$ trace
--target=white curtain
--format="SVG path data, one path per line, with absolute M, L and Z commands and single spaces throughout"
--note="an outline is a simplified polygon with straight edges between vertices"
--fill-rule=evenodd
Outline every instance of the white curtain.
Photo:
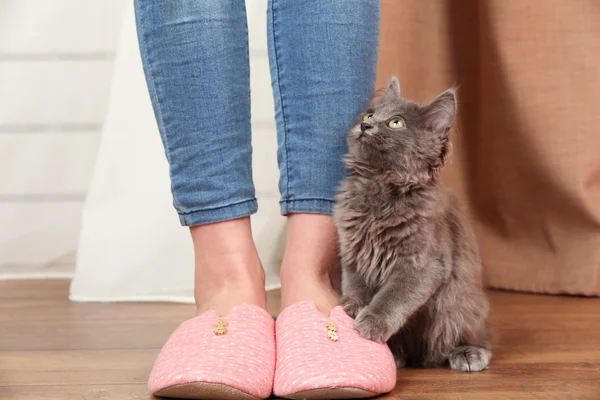
M 172 202 L 167 164 L 155 122 L 144 79 L 137 43 L 132 5 L 129 1 L 124 11 L 124 21 L 116 61 L 108 114 L 104 127 L 97 163 L 82 217 L 82 226 L 75 277 L 72 283 L 70 298 L 75 301 L 193 301 L 193 260 L 192 247 L 188 229 L 180 226 Z M 267 289 L 279 287 L 278 268 L 281 258 L 285 219 L 279 215 L 277 186 L 276 141 L 266 45 L 266 0 L 247 2 L 250 38 L 254 163 L 254 176 L 259 202 L 259 213 L 252 218 L 253 232 L 267 275 Z

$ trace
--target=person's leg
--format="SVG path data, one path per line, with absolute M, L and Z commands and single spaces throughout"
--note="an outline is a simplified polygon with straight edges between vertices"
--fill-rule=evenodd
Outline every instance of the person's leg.
M 251 140 L 248 41 L 245 5 L 244 0 L 135 0 L 138 35 L 145 74 L 157 121 L 169 163 L 174 204 L 183 225 L 190 226 L 196 258 L 195 297 L 199 313 L 212 308 L 224 314 L 235 304 L 248 303 L 265 307 L 264 274 L 251 236 L 249 215 L 257 210 L 251 168 Z
M 338 301 L 331 278 L 337 266 L 337 235 L 331 216 L 336 189 L 345 172 L 342 159 L 346 151 L 346 133 L 352 121 L 366 104 L 374 89 L 379 35 L 380 0 L 305 0 L 270 0 L 268 12 L 269 51 L 279 144 L 278 155 L 281 177 L 279 186 L 282 197 L 281 212 L 289 216 L 287 246 L 281 269 L 282 291 L 282 308 L 303 300 L 313 301 L 326 314 Z

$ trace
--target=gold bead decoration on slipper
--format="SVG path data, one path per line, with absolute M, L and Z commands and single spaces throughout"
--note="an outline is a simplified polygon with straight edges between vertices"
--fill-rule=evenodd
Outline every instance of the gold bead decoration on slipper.
M 226 320 L 222 319 L 215 321 L 213 328 L 215 328 L 213 330 L 216 335 L 223 335 L 227 333 L 227 329 L 228 323 Z
M 329 330 L 327 334 L 328 339 L 334 342 L 338 341 L 339 340 L 339 336 L 337 332 Z
M 326 324 L 327 334 L 328 339 L 335 342 L 339 340 L 339 336 L 337 332 L 337 327 L 331 322 L 329 320 Z

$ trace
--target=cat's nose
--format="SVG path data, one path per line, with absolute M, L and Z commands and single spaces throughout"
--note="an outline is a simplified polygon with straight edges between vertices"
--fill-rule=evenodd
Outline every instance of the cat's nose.
M 365 133 L 366 130 L 373 128 L 373 127 L 370 123 L 366 122 L 362 122 L 360 126 L 363 133 Z

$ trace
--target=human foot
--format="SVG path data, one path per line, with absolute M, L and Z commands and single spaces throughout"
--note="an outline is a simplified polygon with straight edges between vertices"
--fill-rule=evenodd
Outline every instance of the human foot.
M 221 315 L 225 315 L 235 306 L 239 304 L 248 304 L 266 308 L 265 275 L 252 238 L 249 217 L 217 223 L 197 226 L 190 228 L 194 245 L 195 255 L 195 298 L 198 316 L 207 310 L 215 310 Z

